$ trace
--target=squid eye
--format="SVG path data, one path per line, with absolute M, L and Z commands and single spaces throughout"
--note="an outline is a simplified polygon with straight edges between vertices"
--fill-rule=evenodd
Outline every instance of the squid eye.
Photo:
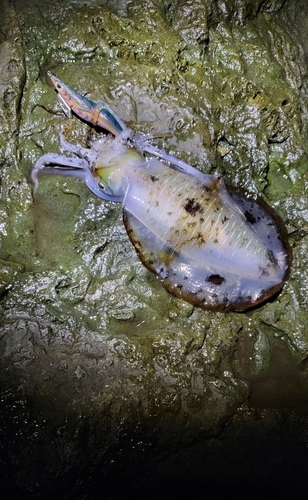
M 105 194 L 111 196 L 113 196 L 113 192 L 112 191 L 108 186 L 109 185 L 102 183 L 104 182 L 98 181 L 97 184 L 97 186 L 101 192 L 102 191 Z

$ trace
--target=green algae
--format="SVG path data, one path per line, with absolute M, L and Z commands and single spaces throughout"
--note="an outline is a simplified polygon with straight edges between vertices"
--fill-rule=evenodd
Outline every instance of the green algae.
M 0 78 L 0 151 L 1 179 L 0 224 L 1 363 L 4 387 L 18 387 L 34 404 L 34 419 L 41 415 L 37 437 L 31 434 L 30 445 L 34 457 L 18 476 L 19 483 L 30 490 L 46 489 L 60 472 L 57 456 L 63 457 L 64 447 L 73 442 L 68 469 L 81 467 L 82 440 L 73 438 L 74 424 L 80 430 L 91 414 L 90 434 L 110 437 L 100 456 L 126 440 L 120 436 L 133 422 L 147 429 L 156 429 L 157 439 L 174 448 L 201 436 L 215 434 L 256 389 L 258 381 L 275 381 L 276 352 L 288 367 L 303 366 L 297 380 L 306 387 L 305 370 L 308 344 L 307 309 L 307 103 L 304 79 L 306 68 L 302 49 L 283 24 L 283 10 L 271 15 L 284 2 L 229 2 L 224 13 L 219 2 L 174 2 L 119 2 L 117 9 L 112 2 L 11 2 L 2 1 L 4 16 L 0 34 L 1 73 Z M 222 173 L 228 182 L 261 193 L 286 221 L 295 253 L 291 277 L 279 296 L 249 317 L 235 313 L 217 314 L 199 310 L 169 295 L 139 261 L 122 224 L 121 206 L 96 199 L 78 179 L 42 176 L 37 194 L 33 199 L 30 173 L 35 160 L 47 151 L 61 154 L 58 132 L 65 127 L 68 140 L 86 146 L 88 127 L 76 119 L 68 122 L 56 103 L 56 94 L 46 75 L 50 69 L 74 88 L 94 100 L 105 99 L 133 129 L 143 132 L 171 132 L 172 137 L 161 138 L 157 144 L 203 171 Z M 64 436 L 50 445 L 50 471 L 44 461 L 44 478 L 37 488 L 37 475 L 29 469 L 41 459 L 39 446 L 62 427 Z M 58 412 L 69 413 L 70 427 L 61 420 L 53 429 L 51 419 Z M 267 400 L 266 390 L 258 390 L 257 405 Z M 180 14 L 188 9 L 193 15 L 185 19 Z M 73 420 L 81 414 L 82 424 Z M 292 392 L 296 382 L 286 388 Z M 138 468 L 143 458 L 136 458 Z

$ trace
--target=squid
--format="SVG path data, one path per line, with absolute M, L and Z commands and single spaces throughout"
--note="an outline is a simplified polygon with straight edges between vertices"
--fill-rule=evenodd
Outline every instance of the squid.
M 110 202 L 122 203 L 123 219 L 127 233 L 140 259 L 146 267 L 157 275 L 164 287 L 178 298 L 207 310 L 226 312 L 231 310 L 242 311 L 253 308 L 276 295 L 289 277 L 292 259 L 286 227 L 282 219 L 262 198 L 237 187 L 226 186 L 222 176 L 205 174 L 181 160 L 154 146 L 149 141 L 151 136 L 134 133 L 105 102 L 96 103 L 78 93 L 49 71 L 49 76 L 58 94 L 60 106 L 69 118 L 74 113 L 78 118 L 110 133 L 92 142 L 89 148 L 70 143 L 60 134 L 61 147 L 70 154 L 64 156 L 51 153 L 44 154 L 34 165 L 31 176 L 35 194 L 40 173 L 67 175 L 72 175 L 82 179 L 90 190 L 101 199 Z

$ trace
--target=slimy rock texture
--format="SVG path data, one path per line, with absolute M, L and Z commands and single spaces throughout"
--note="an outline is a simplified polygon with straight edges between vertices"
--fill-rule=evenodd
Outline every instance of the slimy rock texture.
M 45 499 L 47 493 L 65 499 L 120 498 L 131 487 L 132 494 L 153 495 L 176 491 L 194 498 L 193 489 L 201 484 L 203 489 L 225 484 L 228 492 L 249 484 L 269 485 L 269 477 L 282 487 L 296 488 L 305 476 L 308 464 L 305 445 L 307 421 L 308 285 L 308 197 L 308 140 L 307 35 L 308 9 L 306 0 L 167 1 L 159 0 L 108 1 L 0 0 L 1 19 L 0 34 L 0 308 L 1 471 L 11 491 L 18 491 L 19 499 L 34 494 Z M 33 200 L 30 175 L 34 162 L 45 152 L 59 153 L 59 131 L 63 128 L 69 141 L 85 145 L 93 131 L 76 119 L 69 121 L 62 113 L 47 75 L 48 69 L 92 99 L 106 101 L 134 129 L 140 132 L 172 132 L 156 144 L 204 172 L 223 174 L 225 182 L 260 194 L 285 220 L 293 253 L 292 275 L 280 294 L 251 315 L 203 311 L 170 295 L 140 262 L 122 224 L 121 206 L 97 199 L 80 180 L 44 176 Z

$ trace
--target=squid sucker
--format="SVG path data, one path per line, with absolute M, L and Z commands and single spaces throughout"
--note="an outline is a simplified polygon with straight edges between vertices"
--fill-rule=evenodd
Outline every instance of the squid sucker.
M 95 103 L 76 92 L 49 71 L 50 77 L 58 93 L 61 107 L 68 116 L 73 112 L 80 118 L 111 133 L 95 141 L 87 148 L 68 143 L 60 134 L 61 144 L 72 156 L 64 156 L 48 153 L 39 158 L 32 170 L 32 178 L 35 193 L 38 186 L 38 175 L 43 172 L 65 175 L 74 175 L 83 179 L 90 190 L 102 199 L 122 203 L 124 223 L 129 237 L 144 265 L 158 276 L 166 289 L 177 297 L 204 309 L 227 312 L 231 310 L 242 311 L 256 306 L 279 292 L 290 275 L 292 256 L 286 228 L 280 216 L 260 198 L 242 189 L 226 186 L 221 176 L 204 174 L 179 159 L 149 144 L 150 136 L 142 136 L 131 131 L 112 109 L 104 102 Z

